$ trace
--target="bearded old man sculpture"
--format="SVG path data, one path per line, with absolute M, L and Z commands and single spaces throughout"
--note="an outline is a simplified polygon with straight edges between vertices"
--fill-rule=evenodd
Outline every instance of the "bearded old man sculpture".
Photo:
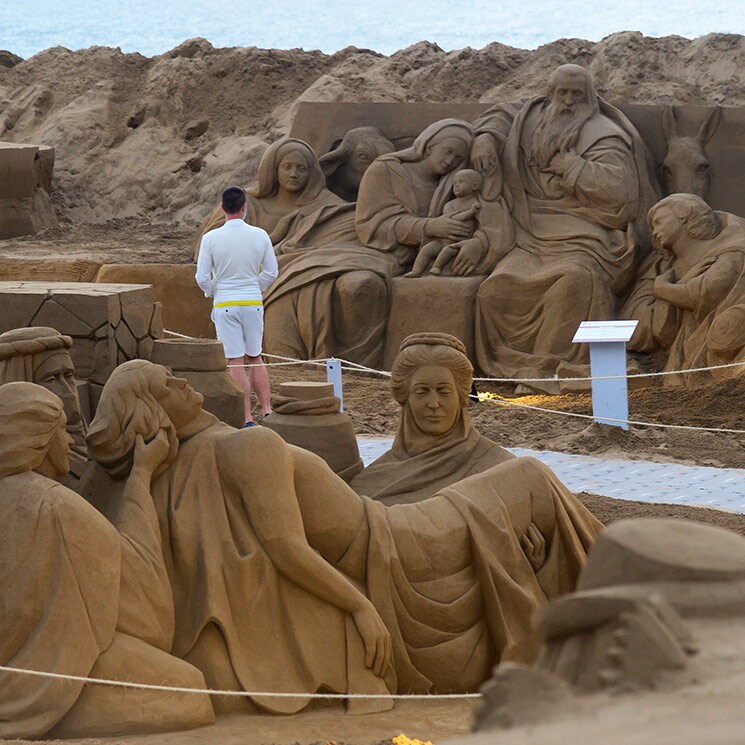
M 538 647 L 530 626 L 531 614 L 548 598 L 571 590 L 599 526 L 546 467 L 531 459 L 512 459 L 493 472 L 468 479 L 420 504 L 389 507 L 356 494 L 315 455 L 288 445 L 269 429 L 234 430 L 202 410 L 199 396 L 163 368 L 140 360 L 120 366 L 107 382 L 88 438 L 92 457 L 115 472 L 125 469 L 138 434 L 147 440 L 164 428 L 171 443 L 168 469 L 154 480 L 152 488 L 176 610 L 174 653 L 200 668 L 211 687 L 255 691 L 416 692 L 473 690 L 487 677 L 496 659 L 532 660 Z M 545 538 L 545 555 L 527 557 L 519 541 L 534 524 Z M 256 696 L 252 702 L 274 712 L 296 712 L 308 703 L 305 698 L 263 700 Z
M 135 447 L 131 477 L 123 490 L 116 529 L 83 498 L 54 480 L 68 472 L 70 443 L 62 401 L 47 390 L 30 382 L 15 382 L 0 386 L 0 524 L 4 530 L 0 559 L 0 665 L 60 674 L 165 685 L 204 688 L 204 679 L 194 667 L 169 655 L 173 636 L 173 603 L 163 562 L 156 516 L 149 490 L 151 476 L 169 450 L 164 435 L 146 446 L 140 438 Z M 0 675 L 0 738 L 59 737 L 84 737 L 181 729 L 210 723 L 214 717 L 208 697 L 91 685 L 3 671 Z
M 589 374 L 587 345 L 571 344 L 580 321 L 615 319 L 618 300 L 632 280 L 637 262 L 637 233 L 644 230 L 643 216 L 656 199 L 646 149 L 632 123 L 618 110 L 597 97 L 589 73 L 578 65 L 562 65 L 550 76 L 547 95 L 526 102 L 506 131 L 512 114 L 502 105 L 485 114 L 475 125 L 477 135 L 472 153 L 473 166 L 485 171 L 496 155 L 499 135 L 507 133 L 503 156 L 505 194 L 509 195 L 516 232 L 515 247 L 498 264 L 479 290 L 476 333 L 477 359 L 482 370 L 491 375 L 518 378 L 564 377 Z M 559 392 L 559 382 L 539 385 L 549 392 Z

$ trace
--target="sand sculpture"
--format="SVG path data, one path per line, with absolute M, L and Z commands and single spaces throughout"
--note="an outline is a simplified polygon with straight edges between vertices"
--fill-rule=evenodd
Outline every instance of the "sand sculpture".
M 476 338 L 478 366 L 492 376 L 513 377 L 588 376 L 586 345 L 571 344 L 573 335 L 581 321 L 614 319 L 621 297 L 633 281 L 637 262 L 637 229 L 656 194 L 644 144 L 625 115 L 597 97 L 589 74 L 578 65 L 561 65 L 550 77 L 547 95 L 528 101 L 515 117 L 507 133 L 503 157 L 505 186 L 513 201 L 511 211 L 517 232 L 515 246 L 497 265 L 489 278 L 479 287 Z M 491 131 L 478 135 L 473 156 L 475 167 L 481 167 L 488 153 L 497 153 L 497 142 Z M 484 126 L 500 127 L 505 113 L 499 105 L 476 122 L 476 130 Z M 560 383 L 549 383 L 538 386 L 550 392 L 558 392 Z
M 468 238 L 472 238 L 478 224 L 476 218 L 481 205 L 479 199 L 480 192 L 483 185 L 483 178 L 479 172 L 471 169 L 462 169 L 456 173 L 453 179 L 453 190 L 454 198 L 446 203 L 441 214 L 450 216 L 471 214 Z M 418 252 L 411 271 L 407 273 L 405 277 L 419 277 L 429 268 L 432 275 L 441 275 L 442 271 L 457 255 L 461 244 L 457 242 L 446 244 L 441 240 L 436 239 L 429 241 L 425 240 Z
M 708 675 L 722 675 L 721 660 L 741 658 L 741 651 L 728 643 L 741 637 L 741 620 L 745 607 L 745 540 L 735 533 L 694 522 L 669 519 L 640 519 L 615 522 L 600 535 L 580 576 L 577 591 L 549 603 L 536 613 L 536 623 L 545 642 L 538 661 L 532 669 L 509 665 L 498 667 L 492 680 L 483 688 L 484 698 L 476 714 L 474 729 L 481 730 L 558 719 L 577 711 L 583 696 L 600 691 L 629 694 L 664 686 L 684 694 L 687 684 L 701 685 Z M 541 690 L 540 701 L 536 702 L 536 692 Z
M 72 339 L 49 327 L 27 327 L 8 331 L 0 335 L 0 385 L 13 382 L 27 382 L 39 384 L 59 397 L 63 403 L 66 419 L 67 430 L 73 442 L 69 458 L 70 464 L 69 473 L 62 477 L 64 484 L 77 491 L 86 469 L 87 453 L 85 438 L 87 430 L 75 377 L 75 370 L 70 353 Z
M 715 107 L 704 120 L 695 136 L 682 135 L 679 130 L 673 107 L 667 106 L 663 111 L 663 129 L 667 144 L 667 151 L 661 166 L 663 186 L 666 194 L 689 193 L 707 199 L 709 192 L 711 172 L 711 165 L 705 151 L 706 146 L 716 131 L 721 117 L 721 108 Z
M 643 319 L 643 326 L 632 347 L 644 351 L 652 351 L 659 347 L 667 355 L 664 370 L 677 370 L 728 364 L 745 358 L 745 220 L 730 213 L 714 211 L 699 197 L 688 194 L 673 194 L 653 206 L 648 217 L 656 247 L 661 254 L 640 281 L 637 290 L 636 315 Z M 743 374 L 743 368 L 734 367 L 705 372 L 665 376 L 663 385 L 695 386 L 704 382 Z
M 396 147 L 381 131 L 378 127 L 369 126 L 353 128 L 347 131 L 341 141 L 319 158 L 319 163 L 326 177 L 328 188 L 343 199 L 350 202 L 356 201 L 361 180 L 368 167 L 379 156 L 395 151 Z
M 151 486 L 175 607 L 173 653 L 199 667 L 210 686 L 251 691 L 315 691 L 322 687 L 338 692 L 469 691 L 483 681 L 495 659 L 532 660 L 538 650 L 528 622 L 532 612 L 548 598 L 571 590 L 599 526 L 546 467 L 531 459 L 513 459 L 484 474 L 467 479 L 419 504 L 389 507 L 356 494 L 315 455 L 289 445 L 267 428 L 234 430 L 201 409 L 201 397 L 160 366 L 136 360 L 120 366 L 109 379 L 87 438 L 92 458 L 118 476 L 127 472 L 137 435 L 147 440 L 164 430 L 170 445 L 167 466 Z M 309 702 L 301 698 L 237 700 L 237 706 L 293 713 Z M 534 538 L 528 553 L 520 537 Z
M 345 201 L 327 189 L 324 173 L 313 150 L 303 141 L 292 138 L 285 138 L 274 143 L 266 150 L 259 165 L 257 190 L 248 193 L 248 204 L 246 221 L 267 231 L 275 245 L 292 235 L 297 223 L 323 206 L 343 205 Z M 201 226 L 195 245 L 194 261 L 196 261 L 202 236 L 207 232 L 224 224 L 226 215 L 218 204 Z
M 0 239 L 29 235 L 57 225 L 57 218 L 50 197 L 52 176 L 55 154 L 54 148 L 34 145 L 4 142 L 0 142 Z
M 163 335 L 160 305 L 153 300 L 152 288 L 142 285 L 130 285 L 72 282 L 0 282 L 0 332 L 28 326 L 50 326 L 73 340 L 70 352 L 77 376 L 87 382 L 87 395 L 90 400 L 90 410 L 94 410 L 102 387 L 112 370 L 121 362 L 135 358 L 149 358 L 153 340 Z M 81 388 L 81 398 L 86 396 Z
M 228 372 L 223 345 L 218 340 L 198 339 L 172 339 L 155 339 L 151 356 L 151 361 L 169 368 L 174 375 L 187 381 L 203 398 L 203 407 L 222 421 L 235 427 L 242 427 L 245 421 L 244 412 L 244 394 Z
M 136 444 L 132 468 L 114 526 L 81 497 L 54 480 L 65 474 L 69 466 L 66 419 L 61 399 L 41 386 L 23 381 L 0 386 L 0 519 L 7 534 L 0 557 L 1 597 L 0 658 L 6 666 L 57 673 L 202 688 L 205 680 L 195 667 L 170 655 L 174 627 L 173 604 L 161 550 L 157 521 L 149 489 L 151 477 L 169 451 L 164 435 L 147 445 L 140 439 Z M 215 718 L 208 697 L 104 687 L 2 672 L 0 676 L 0 738 L 85 737 L 187 728 L 210 723 Z
M 427 499 L 443 488 L 515 457 L 510 452 L 480 434 L 473 425 L 468 409 L 468 397 L 471 390 L 473 368 L 460 341 L 447 334 L 426 333 L 411 335 L 403 341 L 392 368 L 392 395 L 402 408 L 398 429 L 392 448 L 370 465 L 350 483 L 355 491 L 387 504 L 399 504 Z
M 363 466 L 351 418 L 340 410 L 341 401 L 334 395 L 333 384 L 316 382 L 286 382 L 280 384 L 279 393 L 272 398 L 272 413 L 263 419 L 263 424 L 279 434 L 286 442 L 313 452 L 324 460 L 335 473 L 348 482 L 363 470 Z

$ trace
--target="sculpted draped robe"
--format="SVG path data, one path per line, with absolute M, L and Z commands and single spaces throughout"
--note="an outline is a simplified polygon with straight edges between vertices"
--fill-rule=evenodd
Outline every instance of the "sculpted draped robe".
M 714 326 L 726 310 L 739 306 L 743 307 L 740 318 L 745 318 L 745 219 L 728 213 L 718 212 L 724 229 L 711 240 L 699 259 L 676 283 L 686 287 L 690 307 L 677 307 L 659 298 L 654 300 L 652 315 L 652 331 L 661 345 L 669 350 L 665 370 L 680 370 L 729 363 L 745 346 L 745 332 L 732 333 L 739 341 L 734 347 L 724 344 Z M 662 385 L 695 387 L 719 377 L 742 375 L 743 368 L 731 368 L 717 371 L 664 376 Z
M 583 125 L 563 176 L 542 172 L 530 156 L 533 136 L 545 99 L 541 98 L 528 102 L 516 116 L 509 133 L 503 156 L 505 188 L 512 201 L 512 214 L 516 230 L 516 245 L 497 265 L 489 278 L 481 285 L 478 296 L 476 340 L 478 365 L 489 375 L 517 378 L 588 375 L 588 349 L 571 341 L 580 321 L 614 319 L 618 297 L 626 289 L 635 268 L 635 235 L 629 224 L 639 221 L 640 205 L 653 192 L 646 170 L 645 152 L 637 134 L 622 114 L 605 103 L 601 109 L 616 112 L 615 120 L 598 112 Z M 558 393 L 558 384 L 531 384 Z
M 97 510 L 69 489 L 32 471 L 5 476 L 0 479 L 0 524 L 5 535 L 0 552 L 0 663 L 7 666 L 72 675 L 190 687 L 204 687 L 204 679 L 194 667 L 169 655 L 173 632 L 173 607 L 156 531 L 151 536 L 137 506 L 123 512 L 120 533 Z M 0 737 L 82 737 L 186 728 L 210 723 L 214 718 L 208 697 L 97 686 L 4 672 L 0 674 Z
M 393 638 L 394 666 L 383 682 L 365 667 L 359 634 L 349 615 L 297 585 L 274 566 L 248 518 L 247 497 L 227 469 L 236 468 L 234 453 L 247 433 L 217 422 L 180 444 L 178 457 L 152 486 L 176 608 L 175 654 L 188 658 L 207 627 L 217 627 L 228 656 L 204 655 L 202 665 L 230 667 L 237 688 L 253 691 L 313 692 L 324 687 L 333 691 L 374 693 L 476 690 L 499 658 L 532 663 L 540 645 L 530 625 L 531 613 L 549 597 L 571 590 L 600 526 L 545 466 L 531 459 L 509 459 L 493 479 L 491 469 L 442 490 L 433 498 L 414 504 L 388 506 L 356 495 L 325 466 L 316 475 L 318 501 L 306 493 L 300 510 L 321 510 L 319 535 L 307 535 L 310 546 L 348 578 L 362 578 L 360 588 L 375 605 Z M 545 567 L 536 575 L 520 547 L 518 533 L 534 518 L 551 539 Z M 350 500 L 364 505 L 359 525 L 341 525 L 350 542 L 340 554 L 326 555 L 323 534 L 334 529 L 334 521 L 344 521 Z M 273 712 L 292 713 L 309 703 L 304 697 L 262 700 L 259 696 L 253 701 Z M 220 674 L 202 667 L 208 680 Z

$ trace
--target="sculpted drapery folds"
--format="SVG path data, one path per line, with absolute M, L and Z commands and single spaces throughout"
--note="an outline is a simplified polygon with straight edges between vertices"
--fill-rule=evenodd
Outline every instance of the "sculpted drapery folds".
M 55 481 L 69 469 L 69 437 L 62 402 L 56 395 L 33 383 L 17 382 L 0 385 L 0 523 L 4 532 L 0 562 L 0 660 L 6 666 L 70 675 L 202 688 L 204 680 L 194 667 L 169 655 L 173 632 L 173 606 L 161 552 L 157 521 L 148 489 L 151 472 L 161 459 L 160 442 L 137 448 L 133 477 L 125 486 L 117 529 L 76 493 Z M 153 732 L 208 724 L 214 717 L 208 697 L 118 689 L 2 672 L 0 676 L 0 736 L 5 738 L 98 736 L 117 733 Z
M 548 95 L 525 102 L 508 129 L 503 156 L 504 180 L 516 231 L 515 248 L 506 255 L 479 289 L 476 339 L 478 364 L 488 374 L 516 378 L 589 375 L 586 346 L 570 342 L 581 320 L 607 320 L 616 317 L 618 298 L 627 290 L 638 261 L 638 235 L 645 232 L 642 217 L 656 196 L 645 147 L 633 126 L 622 113 L 597 97 L 587 71 L 576 65 L 562 65 L 550 76 Z M 511 117 L 504 107 L 499 107 L 476 123 L 478 134 L 472 157 L 477 164 L 487 156 L 489 140 Z M 559 383 L 535 384 L 550 392 L 559 391 Z
M 340 356 L 362 364 L 380 367 L 389 305 L 389 278 L 402 274 L 410 267 L 423 237 L 440 237 L 454 241 L 468 237 L 468 228 L 465 221 L 441 215 L 442 208 L 450 195 L 454 171 L 467 160 L 472 138 L 470 124 L 449 118 L 428 126 L 408 149 L 382 156 L 372 163 L 362 178 L 356 206 L 326 207 L 295 224 L 292 234 L 277 246 L 281 274 L 267 295 L 266 333 L 269 351 L 299 357 Z M 484 248 L 479 242 L 475 257 L 463 257 L 467 265 L 474 267 L 483 260 Z
M 174 445 L 171 462 L 152 487 L 176 609 L 174 652 L 201 668 L 209 685 L 240 690 L 313 692 L 323 687 L 340 692 L 413 692 L 474 690 L 487 676 L 496 659 L 533 660 L 538 644 L 530 629 L 530 614 L 551 595 L 570 590 L 600 525 L 587 518 L 549 470 L 532 459 L 511 459 L 497 475 L 472 477 L 422 503 L 389 507 L 355 493 L 316 456 L 288 445 L 268 429 L 234 430 L 205 413 L 189 387 L 159 367 L 139 360 L 120 366 L 107 383 L 89 437 L 91 453 L 101 464 L 120 467 L 137 431 L 146 439 L 165 426 Z M 533 519 L 544 533 L 546 554 L 535 569 L 519 542 Z M 263 700 L 257 696 L 254 703 L 276 712 L 297 711 L 309 702 L 304 698 Z M 144 401 L 158 416 L 134 417 L 136 401 Z
M 658 203 L 649 211 L 649 222 L 656 248 L 662 253 L 657 263 L 650 314 L 644 314 L 651 319 L 646 334 L 668 353 L 665 369 L 670 371 L 728 364 L 745 359 L 745 219 L 732 214 L 714 211 L 699 197 L 687 194 L 673 194 Z M 715 378 L 742 375 L 742 368 L 735 367 L 705 372 L 665 376 L 662 384 L 694 386 Z

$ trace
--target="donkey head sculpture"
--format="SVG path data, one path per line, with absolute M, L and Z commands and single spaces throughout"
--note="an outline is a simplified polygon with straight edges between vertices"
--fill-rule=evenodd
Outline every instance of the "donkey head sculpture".
M 705 152 L 705 147 L 717 129 L 721 115 L 721 109 L 717 106 L 708 115 L 695 136 L 682 136 L 679 132 L 673 107 L 667 105 L 663 111 L 662 121 L 664 134 L 667 142 L 667 152 L 661 167 L 663 185 L 667 193 L 690 193 L 707 200 L 710 178 L 710 163 Z

